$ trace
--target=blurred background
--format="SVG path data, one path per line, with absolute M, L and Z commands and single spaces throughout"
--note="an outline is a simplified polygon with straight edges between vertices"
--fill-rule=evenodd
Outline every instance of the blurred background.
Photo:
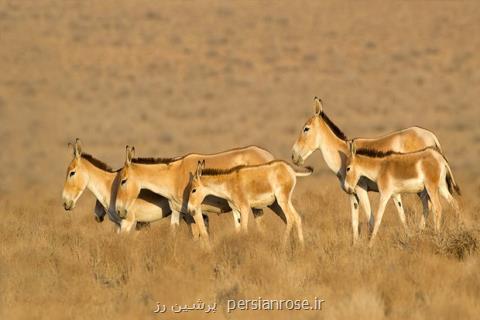
M 197 1 L 109 0 L 95 1 L 29 0 L 0 0 L 0 288 L 0 319 L 45 319 L 148 319 L 157 303 L 189 305 L 199 299 L 224 305 L 228 299 L 267 297 L 297 299 L 317 297 L 327 300 L 324 319 L 474 319 L 480 312 L 480 254 L 480 201 L 480 125 L 480 1 Z M 92 218 L 94 197 L 87 191 L 73 213 L 65 215 L 60 197 L 68 164 L 73 156 L 66 143 L 80 137 L 85 151 L 117 168 L 123 165 L 125 144 L 135 145 L 137 156 L 173 157 L 191 152 L 211 153 L 252 144 L 266 148 L 279 158 L 290 160 L 292 144 L 313 112 L 313 96 L 322 97 L 327 115 L 350 137 L 372 137 L 417 124 L 437 134 L 462 191 L 465 208 L 459 220 L 445 204 L 444 229 L 440 234 L 417 230 L 421 209 L 416 195 L 403 197 L 411 234 L 405 235 L 391 202 L 384 217 L 376 248 L 368 250 L 363 213 L 360 246 L 351 247 L 351 216 L 348 200 L 317 151 L 305 164 L 315 166 L 314 176 L 298 180 L 293 201 L 303 220 L 306 250 L 296 250 L 295 241 L 285 249 L 279 243 L 285 225 L 267 209 L 265 216 L 266 233 L 260 235 L 252 225 L 248 237 L 234 235 L 231 215 L 209 215 L 214 253 L 208 254 L 193 242 L 185 223 L 177 234 L 170 233 L 168 218 L 127 236 L 116 235 L 109 220 L 100 225 Z M 207 319 L 310 319 L 319 317 L 319 313 L 305 312 L 226 313 L 221 310 Z M 203 318 L 199 312 L 185 315 L 188 320 Z M 371 195 L 373 209 L 378 195 Z
M 455 172 L 478 180 L 480 143 L 479 108 L 480 88 L 480 4 L 475 1 L 408 1 L 363 3 L 330 1 L 250 1 L 231 3 L 223 1 L 0 1 L 0 143 L 1 197 L 13 195 L 16 190 L 42 188 L 56 197 L 61 193 L 66 167 L 72 155 L 66 143 L 80 137 L 86 151 L 116 167 L 123 165 L 125 144 L 135 144 L 138 156 L 174 156 L 192 152 L 208 153 L 256 143 L 281 158 L 289 159 L 291 147 L 303 124 L 312 113 L 313 98 L 316 94 L 324 100 L 326 112 L 349 137 L 378 135 L 412 125 L 426 127 L 438 135 Z M 318 154 L 309 161 L 321 174 L 326 167 Z

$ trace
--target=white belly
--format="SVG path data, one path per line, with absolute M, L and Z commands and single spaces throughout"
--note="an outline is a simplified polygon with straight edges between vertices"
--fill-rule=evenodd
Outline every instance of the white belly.
M 147 206 L 142 206 L 141 210 L 138 210 L 135 214 L 135 219 L 140 222 L 153 222 L 162 219 L 166 213 L 161 209 L 163 208 L 153 205 L 149 205 Z
M 275 199 L 275 197 L 273 193 L 267 193 L 265 194 L 257 195 L 254 199 L 250 199 L 250 207 L 259 209 L 264 208 L 274 203 Z
M 394 192 L 397 193 L 416 193 L 421 192 L 424 188 L 424 182 L 422 178 L 416 178 L 414 179 L 408 179 L 399 181 L 395 183 Z

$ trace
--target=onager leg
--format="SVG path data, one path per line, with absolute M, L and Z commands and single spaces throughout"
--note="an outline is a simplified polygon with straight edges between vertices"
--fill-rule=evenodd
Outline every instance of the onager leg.
M 170 203 L 171 211 L 172 209 L 171 218 L 171 229 L 176 230 L 176 229 L 179 225 L 180 217 L 180 213 L 178 210 L 174 210 L 172 205 Z
M 426 188 L 430 198 L 432 202 L 432 208 L 434 215 L 434 223 L 435 231 L 437 232 L 440 230 L 442 210 L 441 204 L 439 200 L 438 189 L 439 188 L 427 186 Z
M 441 186 L 439 189 L 441 196 L 446 199 L 448 203 L 452 206 L 457 216 L 458 219 L 460 215 L 460 207 L 457 200 L 456 200 L 448 190 L 448 187 L 444 186 Z
M 264 230 L 263 217 L 264 214 L 263 209 L 252 208 L 253 213 L 256 226 L 258 230 L 259 231 L 263 233 L 265 229 Z
M 359 213 L 359 205 L 355 195 L 351 194 L 353 195 L 349 195 L 351 207 L 352 221 L 353 241 L 354 246 L 357 243 L 359 235 L 358 225 Z
M 287 198 L 283 193 L 283 190 L 281 195 L 276 196 L 276 202 L 269 207 L 274 211 L 282 218 L 284 218 L 284 222 L 286 223 L 286 228 L 284 233 L 283 244 L 285 247 L 291 232 L 292 226 L 293 228 L 294 218 L 291 212 L 288 207 L 289 206 L 289 202 Z
M 428 218 L 429 213 L 430 209 L 430 205 L 428 193 L 425 190 L 417 194 L 420 198 L 422 202 L 423 210 L 422 215 L 420 219 L 419 226 L 420 230 L 424 230 L 426 225 L 426 221 Z
M 395 206 L 397 209 L 399 217 L 404 228 L 407 233 L 408 231 L 408 227 L 406 221 L 406 219 L 400 194 L 394 194 L 393 196 L 392 194 L 392 199 L 395 204 Z
M 301 217 L 296 210 L 293 205 L 290 198 L 290 200 L 288 204 L 288 210 L 290 211 L 290 215 L 292 216 L 296 226 L 297 234 L 299 241 L 302 247 L 304 247 L 304 241 L 302 225 L 302 221 Z
M 382 219 L 385 209 L 387 203 L 390 198 L 391 194 L 387 193 L 383 194 L 381 192 L 380 197 L 379 205 L 378 207 L 376 216 L 374 229 L 369 243 L 369 247 L 373 247 L 374 240 L 378 232 Z
M 362 207 L 366 218 L 368 222 L 368 232 L 370 235 L 372 231 L 374 226 L 374 217 L 371 208 L 367 190 L 361 187 L 357 186 L 355 190 L 356 193 L 361 207 Z
M 183 217 L 188 226 L 189 224 L 194 241 L 198 240 L 200 236 L 200 231 L 197 224 L 195 222 L 194 217 L 189 214 L 184 214 Z
M 251 207 L 247 204 L 248 205 L 243 205 L 240 212 L 241 216 L 241 231 L 246 234 L 247 232 L 248 234 L 248 225 L 249 215 L 252 214 L 253 214 L 252 211 Z
M 194 241 L 198 240 L 200 236 L 200 231 L 199 227 L 195 222 L 195 220 L 193 216 L 189 214 L 182 214 L 182 216 L 184 220 L 190 228 L 191 230 Z M 203 221 L 208 234 L 209 232 L 209 218 L 207 214 L 202 213 Z
M 208 248 L 210 248 L 209 243 L 209 236 L 204 223 L 203 216 L 201 210 L 197 210 L 193 216 L 194 220 L 195 220 L 195 224 L 198 229 L 199 233 L 201 239 L 204 240 Z
M 238 233 L 241 231 L 241 211 L 236 208 L 232 206 L 231 205 L 233 217 L 234 220 L 235 232 Z

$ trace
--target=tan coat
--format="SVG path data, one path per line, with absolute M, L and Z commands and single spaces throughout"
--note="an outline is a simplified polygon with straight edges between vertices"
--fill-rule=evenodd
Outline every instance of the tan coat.
M 316 150 L 320 150 L 327 165 L 338 178 L 342 189 L 344 185 L 346 162 L 349 153 L 346 136 L 328 117 L 325 113 L 320 99 L 315 98 L 314 114 L 305 124 L 293 147 L 292 156 L 294 163 L 301 164 Z M 431 146 L 441 149 L 438 139 L 431 131 L 418 127 L 412 127 L 393 132 L 377 138 L 355 138 L 357 147 L 382 151 L 394 150 L 398 152 L 411 152 Z M 356 196 L 350 195 L 350 200 L 352 215 L 353 241 L 358 240 L 358 220 L 359 204 L 361 205 L 369 223 L 370 231 L 373 227 L 374 220 L 367 191 L 377 192 L 378 188 L 373 181 L 363 178 L 357 184 L 355 192 Z M 399 195 L 395 205 L 402 222 L 404 219 L 404 213 L 401 199 Z
M 284 161 L 277 160 L 265 164 L 250 166 L 241 166 L 225 170 L 213 169 L 204 169 L 205 162 L 199 163 L 192 182 L 188 206 L 190 212 L 194 213 L 195 220 L 198 224 L 202 236 L 209 237 L 205 229 L 201 225 L 201 204 L 207 195 L 213 195 L 226 200 L 233 211 L 240 213 L 242 230 L 246 233 L 248 226 L 248 218 L 251 212 L 251 208 L 262 208 L 269 207 L 283 217 L 287 226 L 284 238 L 286 242 L 293 224 L 297 227 L 297 232 L 300 241 L 303 245 L 303 236 L 300 217 L 292 204 L 292 196 L 297 176 L 305 176 L 310 175 L 312 171 L 304 172 L 297 172 Z
M 153 222 L 170 215 L 171 211 L 167 199 L 151 192 L 142 192 L 135 204 L 131 209 L 130 219 L 123 219 L 116 214 L 114 200 L 110 197 L 116 193 L 116 189 L 118 185 L 118 172 L 99 160 L 90 155 L 81 152 L 80 141 L 77 139 L 76 143 L 72 144 L 74 156 L 68 167 L 62 195 L 64 208 L 68 211 L 73 210 L 78 200 L 86 188 L 93 193 L 97 200 L 95 208 L 95 217 L 98 222 L 102 222 L 104 217 L 108 212 L 108 217 L 119 227 L 119 231 L 129 232 L 138 222 Z
M 371 245 L 379 228 L 387 201 L 392 197 L 394 201 L 398 201 L 398 196 L 403 193 L 417 193 L 424 199 L 431 200 L 434 213 L 435 229 L 440 230 L 441 206 L 439 200 L 439 194 L 443 197 L 458 211 L 458 205 L 453 196 L 453 192 L 461 193 L 455 181 L 448 162 L 440 152 L 434 148 L 427 148 L 413 153 L 381 152 L 374 150 L 356 148 L 356 143 L 350 143 L 351 152 L 347 162 L 345 189 L 350 193 L 355 194 L 355 187 L 363 175 L 377 184 L 380 195 L 380 201 L 374 228 L 371 239 Z M 424 210 L 423 220 L 429 212 Z
M 135 202 L 141 189 L 148 189 L 167 198 L 172 210 L 172 225 L 178 224 L 180 213 L 187 213 L 188 189 L 199 161 L 204 160 L 208 166 L 220 168 L 229 168 L 240 165 L 253 165 L 268 162 L 275 158 L 267 151 L 256 146 L 250 146 L 213 154 L 189 154 L 183 157 L 171 159 L 134 158 L 134 148 L 127 150 L 127 162 L 120 172 L 120 185 L 116 200 L 116 210 L 121 215 L 126 215 L 128 211 Z M 206 210 L 215 212 L 230 210 L 225 201 L 220 199 L 210 199 L 207 204 Z

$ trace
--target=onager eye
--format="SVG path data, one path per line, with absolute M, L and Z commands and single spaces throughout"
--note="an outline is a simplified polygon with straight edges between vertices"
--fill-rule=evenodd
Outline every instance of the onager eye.
M 121 185 L 124 185 L 127 181 L 127 179 L 123 179 L 122 181 L 121 179 Z
M 305 127 L 303 131 L 303 132 L 307 133 L 305 132 L 308 132 L 310 128 L 309 127 Z
M 73 177 L 74 176 L 76 172 L 75 171 L 71 171 L 69 175 L 71 177 Z
M 346 171 L 349 172 L 351 168 L 352 167 L 347 167 Z
M 195 193 L 196 191 L 195 187 L 194 189 L 192 189 L 191 193 Z

